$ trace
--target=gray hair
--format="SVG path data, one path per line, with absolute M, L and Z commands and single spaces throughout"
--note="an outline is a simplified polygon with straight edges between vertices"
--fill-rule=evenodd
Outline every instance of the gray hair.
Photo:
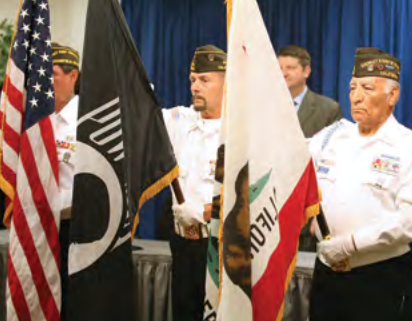
M 398 88 L 400 91 L 400 83 L 392 79 L 384 79 L 386 80 L 385 85 L 385 93 L 388 94 L 392 89 L 393 88 Z

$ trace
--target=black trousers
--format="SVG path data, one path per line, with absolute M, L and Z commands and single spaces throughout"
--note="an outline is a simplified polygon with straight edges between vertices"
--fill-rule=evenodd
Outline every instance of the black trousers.
M 410 306 L 412 302 L 412 255 L 408 253 L 399 257 L 362 267 L 356 268 L 349 272 L 343 273 L 334 272 L 317 258 L 315 266 L 310 302 L 310 321 L 412 321 Z
M 189 240 L 181 237 L 173 232 L 170 239 L 170 245 L 173 259 L 172 272 L 172 291 L 173 321 L 202 321 L 204 308 L 205 286 L 206 273 L 207 253 L 208 239 L 204 238 L 197 240 Z
M 67 305 L 69 276 L 68 275 L 68 254 L 70 242 L 70 224 L 71 220 L 67 220 L 63 220 L 60 222 L 59 239 L 60 244 L 61 264 L 61 274 L 60 272 L 61 278 L 62 294 L 61 317 L 61 321 L 67 321 Z

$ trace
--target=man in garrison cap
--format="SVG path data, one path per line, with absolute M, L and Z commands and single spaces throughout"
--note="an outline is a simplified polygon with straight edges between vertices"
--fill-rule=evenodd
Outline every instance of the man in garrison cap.
M 173 201 L 174 227 L 170 240 L 170 244 L 173 258 L 172 279 L 173 320 L 186 321 L 202 321 L 205 290 L 206 264 L 208 237 L 208 229 L 206 224 L 210 219 L 211 215 L 215 170 L 221 120 L 221 113 L 227 57 L 224 51 L 212 45 L 206 45 L 196 49 L 190 68 L 190 77 L 192 100 L 193 104 L 189 108 L 179 107 L 163 111 L 164 118 L 179 166 L 180 174 L 179 180 L 185 200 L 185 202 L 179 205 L 174 194 Z
M 53 75 L 55 98 L 55 115 L 54 130 L 56 142 L 59 165 L 59 183 L 61 202 L 62 207 L 60 229 L 59 233 L 61 252 L 62 303 L 61 316 L 62 321 L 67 320 L 66 312 L 67 306 L 68 276 L 68 254 L 72 197 L 73 180 L 74 178 L 74 156 L 76 149 L 76 128 L 79 97 L 74 93 L 79 77 L 79 53 L 75 50 L 69 47 L 61 45 L 57 43 L 52 43 Z
M 310 305 L 310 321 L 337 320 L 370 320 L 377 321 L 400 320 L 412 320 L 407 311 L 412 304 L 411 292 L 412 276 L 412 256 L 408 245 L 412 240 L 412 131 L 398 123 L 393 114 L 394 109 L 400 94 L 400 61 L 392 55 L 375 48 L 361 48 L 356 51 L 350 87 L 351 114 L 355 124 L 344 119 L 328 127 L 313 137 L 309 146 L 316 164 L 318 182 L 322 193 L 322 205 L 332 238 L 325 240 L 319 238 Z

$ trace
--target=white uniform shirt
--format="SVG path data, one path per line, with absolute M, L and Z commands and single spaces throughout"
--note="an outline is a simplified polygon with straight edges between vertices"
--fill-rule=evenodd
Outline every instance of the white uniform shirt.
M 352 267 L 361 266 L 381 261 L 404 254 L 410 250 L 408 244 L 412 239 L 412 131 L 402 126 L 391 116 L 372 138 L 359 135 L 358 125 L 342 120 L 328 127 L 315 136 L 311 141 L 309 147 L 315 161 L 319 186 L 322 192 L 322 204 L 332 237 L 342 235 L 353 235 L 358 251 L 349 259 Z
M 79 98 L 75 95 L 70 101 L 59 113 L 53 115 L 54 121 L 54 130 L 57 148 L 59 167 L 59 185 L 61 200 L 61 208 L 64 209 L 72 206 L 72 202 L 74 171 L 74 160 L 76 141 L 76 128 Z
M 177 160 L 180 174 L 179 180 L 185 199 L 203 205 L 208 203 L 212 203 L 215 169 L 216 165 L 217 151 L 219 140 L 219 132 L 221 123 L 221 119 L 213 120 L 202 119 L 200 113 L 193 110 L 193 108 L 179 107 L 171 109 L 163 109 L 163 114 L 166 125 Z M 201 218 L 204 213 L 200 213 Z M 174 203 L 176 202 L 174 197 Z

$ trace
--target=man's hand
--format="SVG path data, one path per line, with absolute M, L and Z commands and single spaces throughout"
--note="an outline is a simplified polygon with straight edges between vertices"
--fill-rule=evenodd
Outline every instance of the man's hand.
M 203 220 L 206 222 L 209 222 L 211 220 L 212 210 L 213 207 L 211 203 L 209 203 L 207 204 L 204 205 Z
M 326 262 L 332 266 L 338 265 L 348 259 L 352 254 L 356 252 L 355 244 L 352 235 L 348 235 L 346 236 L 333 237 L 330 239 L 321 241 L 318 245 L 318 252 L 326 261 Z
M 191 226 L 198 223 L 205 223 L 203 219 L 204 209 L 203 204 L 199 204 L 190 202 L 191 201 L 187 201 L 182 204 L 177 204 L 172 207 L 176 219 L 182 226 L 186 227 Z

